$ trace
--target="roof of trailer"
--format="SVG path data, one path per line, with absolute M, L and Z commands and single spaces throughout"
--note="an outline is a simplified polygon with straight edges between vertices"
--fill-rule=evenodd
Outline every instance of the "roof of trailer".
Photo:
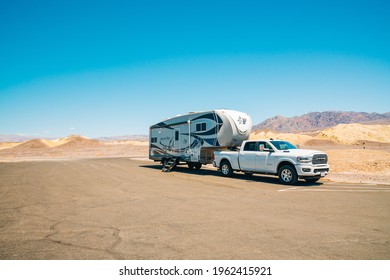
M 210 113 L 217 111 L 219 110 L 208 110 L 208 111 L 190 112 L 186 114 L 181 115 L 177 115 L 173 117 L 169 118 L 166 119 L 161 122 L 158 123 L 151 126 L 150 128 L 156 128 L 166 126 L 168 125 L 167 122 L 170 122 L 181 117 L 191 116 L 196 115 Z M 184 120 L 186 121 L 184 121 L 180 123 L 185 123 L 189 120 Z M 171 123 L 170 125 L 172 125 Z

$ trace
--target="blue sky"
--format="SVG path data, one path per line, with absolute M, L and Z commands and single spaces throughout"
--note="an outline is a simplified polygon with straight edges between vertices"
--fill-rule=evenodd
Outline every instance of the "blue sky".
M 255 124 L 275 115 L 294 116 L 314 111 L 337 110 L 374 112 L 384 113 L 390 111 L 390 4 L 385 1 L 149 1 L 21 1 L 1 1 L 0 9 L 0 134 L 23 134 L 44 137 L 63 136 L 76 133 L 91 137 L 133 134 L 147 134 L 149 126 L 165 118 L 191 111 L 225 108 L 240 110 L 250 114 Z

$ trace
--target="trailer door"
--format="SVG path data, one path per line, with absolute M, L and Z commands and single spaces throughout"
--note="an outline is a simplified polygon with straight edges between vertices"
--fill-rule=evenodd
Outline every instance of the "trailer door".
M 180 137 L 180 133 L 179 129 L 175 129 L 174 132 L 174 137 L 175 143 L 174 141 L 174 146 L 179 152 L 181 148 Z

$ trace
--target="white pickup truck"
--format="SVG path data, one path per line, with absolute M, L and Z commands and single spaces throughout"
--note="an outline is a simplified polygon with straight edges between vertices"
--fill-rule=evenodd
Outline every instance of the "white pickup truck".
M 315 182 L 326 175 L 329 171 L 328 158 L 326 153 L 320 151 L 300 149 L 288 142 L 280 140 L 271 140 L 248 140 L 243 142 L 239 151 L 215 151 L 213 165 L 220 171 L 223 176 L 231 176 L 234 171 L 241 171 L 248 175 L 255 173 L 277 175 L 283 184 L 295 184 L 299 179 L 303 179 L 309 182 Z

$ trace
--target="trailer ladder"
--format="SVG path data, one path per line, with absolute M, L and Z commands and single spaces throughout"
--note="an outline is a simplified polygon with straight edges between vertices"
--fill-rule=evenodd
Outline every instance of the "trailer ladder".
M 173 157 L 171 158 L 163 164 L 162 172 L 170 172 L 176 165 L 176 159 L 177 158 Z

